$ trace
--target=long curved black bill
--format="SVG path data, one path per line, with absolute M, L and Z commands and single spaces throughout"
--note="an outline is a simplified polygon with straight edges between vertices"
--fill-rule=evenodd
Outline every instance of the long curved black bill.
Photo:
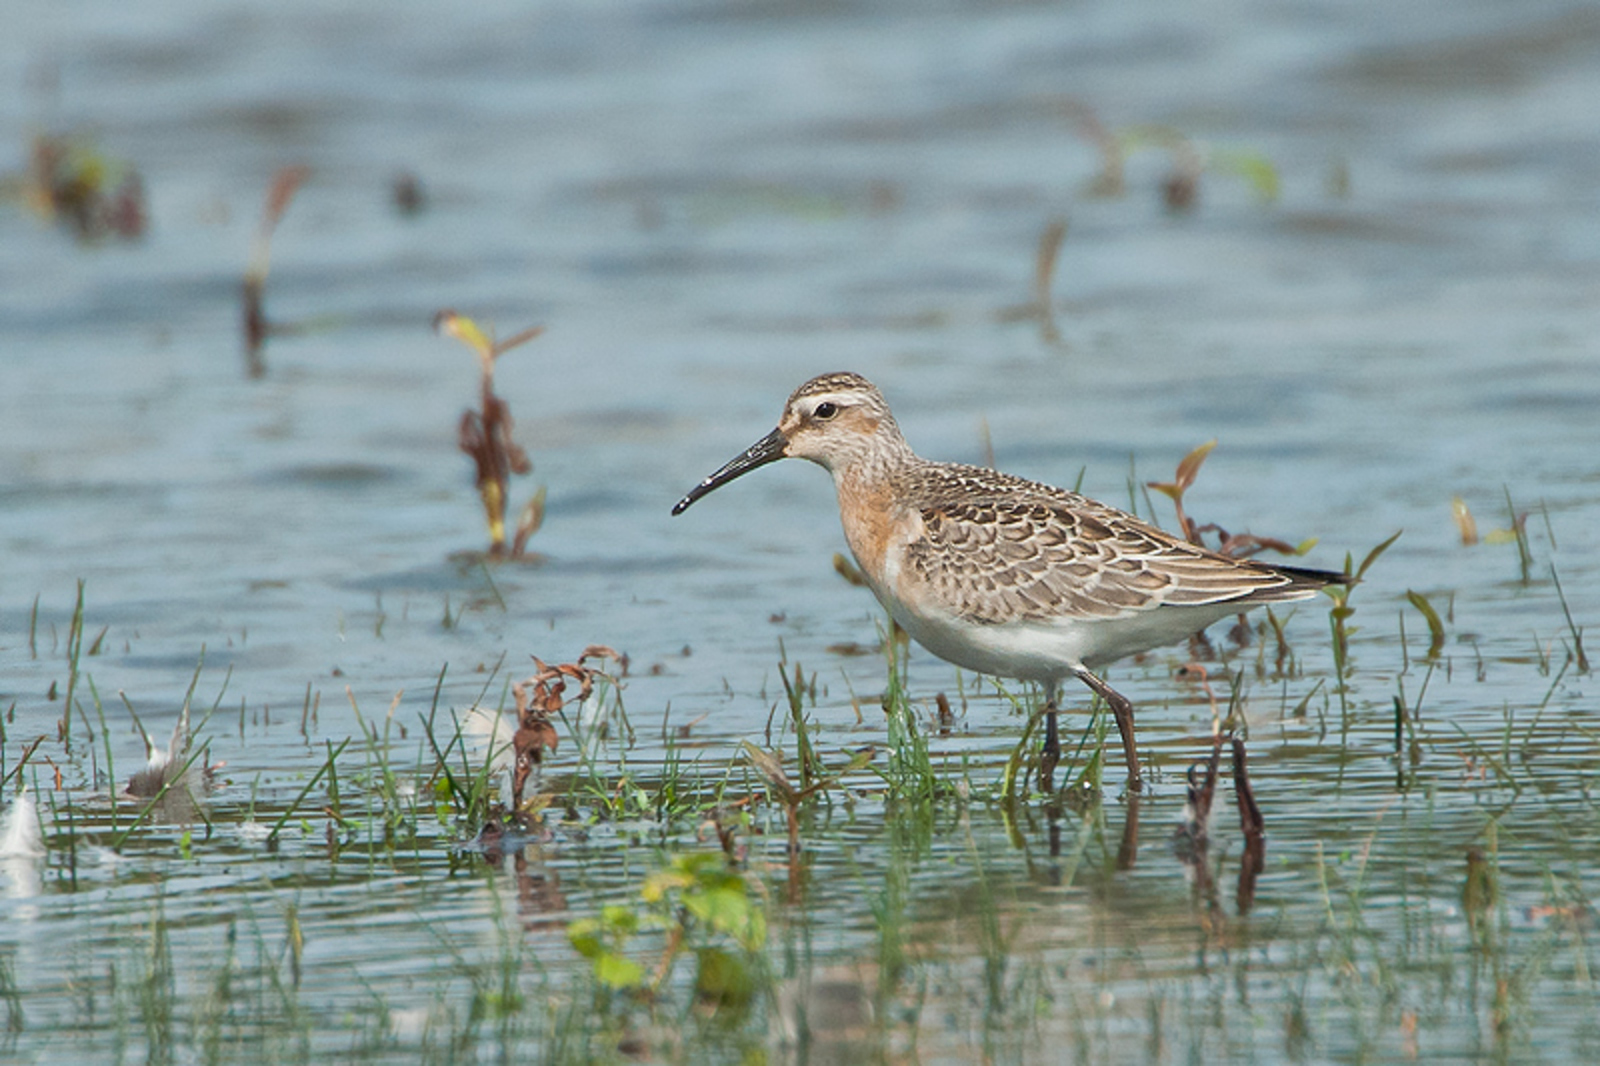
M 679 515 L 697 500 L 724 484 L 761 466 L 784 457 L 784 450 L 788 443 L 787 438 L 779 429 L 775 429 L 740 455 L 700 482 L 672 508 L 672 515 Z

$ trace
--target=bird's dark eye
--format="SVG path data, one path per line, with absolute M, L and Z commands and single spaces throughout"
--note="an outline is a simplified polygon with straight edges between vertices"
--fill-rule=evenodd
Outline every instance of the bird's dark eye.
M 835 403 L 826 401 L 817 405 L 813 413 L 815 418 L 819 420 L 829 420 L 833 418 L 837 415 L 839 408 Z

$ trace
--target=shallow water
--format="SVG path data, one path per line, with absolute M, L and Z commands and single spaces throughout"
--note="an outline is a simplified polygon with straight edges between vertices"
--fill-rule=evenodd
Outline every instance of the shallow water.
M 296 1057 L 352 1046 L 376 1057 L 510 1045 L 556 1058 L 641 1044 L 648 1058 L 770 1054 L 1041 1061 L 1065 1058 L 1594 1058 L 1595 706 L 1552 575 L 1578 627 L 1600 616 L 1600 211 L 1593 100 L 1600 96 L 1600 19 L 1584 7 L 1159 5 L 797 5 L 606 3 L 407 8 L 151 3 L 109 12 L 23 0 L 0 43 L 0 165 L 22 167 L 33 130 L 85 130 L 144 175 L 152 226 L 142 242 L 85 247 L 7 202 L 0 214 L 0 692 L 7 771 L 43 735 L 24 774 L 46 814 L 48 857 L 8 861 L 0 940 L 8 1056 L 199 1057 Z M 1137 704 L 1153 773 L 1136 867 L 1115 869 L 1127 807 L 1116 786 L 1086 822 L 1035 799 L 1013 812 L 991 799 L 1024 721 L 989 685 L 913 651 L 909 691 L 924 714 L 944 691 L 962 713 L 934 760 L 972 798 L 903 805 L 870 773 L 808 815 L 804 891 L 790 893 L 781 811 L 759 803 L 744 844 L 769 897 L 770 954 L 787 992 L 723 1029 L 674 1003 L 597 1012 L 567 924 L 636 894 L 664 853 L 716 848 L 692 820 L 600 822 L 583 806 L 517 865 L 452 850 L 457 828 L 423 817 L 416 836 L 386 848 L 357 715 L 388 732 L 404 790 L 431 773 L 421 718 L 505 699 L 507 681 L 600 642 L 628 653 L 629 769 L 648 783 L 676 753 L 739 796 L 760 790 L 736 755 L 741 739 L 765 744 L 782 655 L 819 679 L 813 716 L 827 763 L 883 737 L 884 660 L 829 649 L 878 643 L 881 611 L 831 569 L 842 543 L 827 478 L 802 464 L 772 466 L 669 519 L 681 492 L 769 429 L 790 389 L 811 374 L 846 367 L 875 379 L 923 455 L 996 465 L 1149 513 L 1128 482 L 1165 479 L 1189 448 L 1219 439 L 1186 503 L 1201 520 L 1317 545 L 1307 562 L 1332 567 L 1405 529 L 1355 594 L 1354 672 L 1342 707 L 1322 604 L 1297 608 L 1288 626 L 1298 668 L 1281 678 L 1260 644 L 1241 652 L 1253 778 L 1268 827 L 1267 865 L 1247 914 L 1232 897 L 1240 832 L 1219 809 L 1215 907 L 1169 846 L 1189 763 L 1209 748 L 1210 704 L 1172 674 L 1182 647 L 1110 671 Z M 463 557 L 486 540 L 456 421 L 477 394 L 472 355 L 427 327 L 440 307 L 547 334 L 502 359 L 496 381 L 537 468 L 512 501 L 549 486 L 537 563 L 486 567 Z M 193 683 L 193 718 L 222 768 L 198 829 L 158 816 L 111 849 L 139 806 L 106 798 L 145 757 L 121 696 L 165 739 Z M 275 235 L 268 311 L 307 330 L 270 341 L 264 381 L 244 376 L 236 293 L 271 171 L 291 162 L 313 169 Z M 1072 107 L 1115 129 L 1172 127 L 1211 153 L 1192 212 L 1163 207 L 1164 152 L 1131 154 L 1122 197 L 1089 195 L 1100 162 Z M 805 1053 L 772 1036 L 808 980 L 876 1010 L 866 1036 L 820 1022 Z M 1447 644 L 1422 696 L 1414 763 L 1394 761 L 1394 696 L 1416 705 L 1428 632 L 1406 591 L 1422 592 L 1445 615 Z M 1027 316 L 1038 237 L 1055 217 L 1071 220 L 1052 288 L 1057 340 Z M 338 764 L 360 829 L 329 848 L 326 781 L 295 803 L 334 745 L 356 736 Z M 1487 534 L 1527 512 L 1527 580 L 1513 542 L 1462 547 L 1450 509 L 1459 495 Z M 477 990 L 505 959 L 530 1000 L 497 1024 L 474 1019 Z M 59 736 L 78 581 L 86 635 L 69 744 Z M 1461 902 L 1472 847 L 1498 867 L 1499 891 L 1483 915 Z M 1268 159 L 1282 188 L 1268 204 L 1227 166 Z M 402 218 L 388 191 L 402 170 L 422 181 L 427 209 Z M 569 737 L 544 778 L 561 795 L 582 772 Z M 259 833 L 293 807 L 275 851 Z

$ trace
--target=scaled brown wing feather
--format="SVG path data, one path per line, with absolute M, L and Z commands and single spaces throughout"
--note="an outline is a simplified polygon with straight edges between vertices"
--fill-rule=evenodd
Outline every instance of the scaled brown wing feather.
M 929 593 L 959 617 L 988 624 L 1021 619 L 1036 621 L 1066 615 L 1108 618 L 1162 605 L 1198 605 L 1234 601 L 1262 601 L 1301 596 L 1291 578 L 1265 565 L 1232 559 L 1184 542 L 1114 509 L 1074 494 L 1026 482 L 1032 498 L 1016 499 L 1017 485 L 1006 486 L 1008 500 L 963 497 L 922 507 L 923 536 L 907 546 L 905 558 Z

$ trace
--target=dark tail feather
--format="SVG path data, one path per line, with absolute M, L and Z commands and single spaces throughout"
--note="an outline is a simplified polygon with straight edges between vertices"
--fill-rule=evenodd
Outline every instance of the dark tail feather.
M 1356 579 L 1347 573 L 1325 570 L 1282 565 L 1271 563 L 1261 563 L 1261 565 L 1291 578 L 1297 587 L 1318 588 L 1333 585 L 1353 585 Z

